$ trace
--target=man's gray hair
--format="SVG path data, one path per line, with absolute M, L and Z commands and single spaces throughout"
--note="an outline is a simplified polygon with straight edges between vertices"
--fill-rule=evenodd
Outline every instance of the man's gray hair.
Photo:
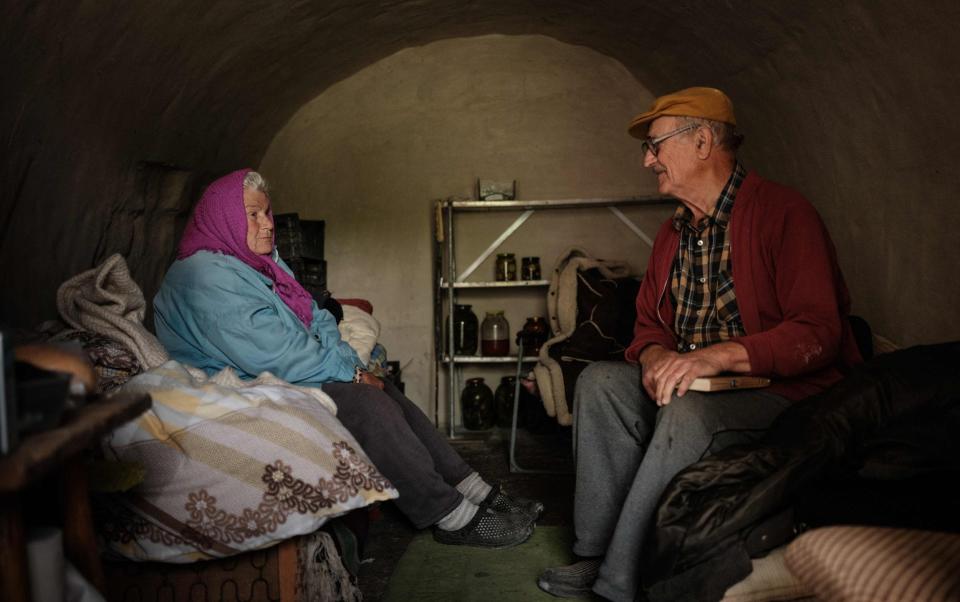
M 738 132 L 735 126 L 727 123 L 703 118 L 683 116 L 679 119 L 685 124 L 695 124 L 709 128 L 713 132 L 714 145 L 728 150 L 735 153 L 743 141 L 743 135 Z
M 264 194 L 268 194 L 268 185 L 265 179 L 257 171 L 250 171 L 245 176 L 243 183 L 243 188 L 246 189 L 251 188 L 257 191 L 263 192 Z

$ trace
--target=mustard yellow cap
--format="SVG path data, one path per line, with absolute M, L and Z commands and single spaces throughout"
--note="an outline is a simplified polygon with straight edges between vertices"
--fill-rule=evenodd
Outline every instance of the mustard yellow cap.
M 732 102 L 727 95 L 718 89 L 706 87 L 692 87 L 659 97 L 653 103 L 649 110 L 634 117 L 629 126 L 628 131 L 631 135 L 637 138 L 646 137 L 648 123 L 662 116 L 683 116 L 703 118 L 726 123 L 736 125 Z

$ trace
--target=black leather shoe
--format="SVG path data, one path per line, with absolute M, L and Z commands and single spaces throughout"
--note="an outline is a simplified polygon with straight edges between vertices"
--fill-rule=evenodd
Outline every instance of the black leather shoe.
M 481 508 L 486 507 L 503 513 L 512 514 L 524 515 L 528 517 L 530 521 L 534 521 L 538 519 L 544 510 L 544 505 L 539 501 L 522 498 L 513 498 L 507 495 L 502 489 L 499 484 L 493 487 L 485 500 L 481 504 Z
M 438 542 L 450 545 L 462 545 L 491 548 L 508 548 L 525 542 L 533 534 L 534 526 L 525 516 L 502 513 L 485 507 L 480 507 L 470 521 L 461 529 L 453 531 L 447 531 L 435 527 L 433 531 L 434 539 Z

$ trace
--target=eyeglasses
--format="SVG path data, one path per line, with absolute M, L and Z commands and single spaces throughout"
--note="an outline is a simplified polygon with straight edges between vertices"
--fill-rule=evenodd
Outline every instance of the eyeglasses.
M 648 151 L 656 158 L 658 155 L 659 146 L 665 141 L 670 138 L 685 132 L 698 128 L 700 124 L 689 124 L 682 127 L 662 135 L 655 138 L 647 138 L 642 141 L 642 148 L 644 157 Z

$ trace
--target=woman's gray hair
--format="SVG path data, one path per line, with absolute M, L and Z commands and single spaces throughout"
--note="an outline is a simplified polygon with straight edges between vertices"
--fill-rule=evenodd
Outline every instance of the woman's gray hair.
M 250 171 L 245 176 L 243 183 L 243 188 L 246 189 L 251 188 L 257 191 L 263 192 L 264 194 L 268 194 L 268 185 L 265 179 L 256 171 Z
M 731 152 L 735 153 L 743 141 L 743 135 L 736 131 L 736 126 L 723 122 L 703 118 L 683 116 L 679 119 L 685 124 L 695 124 L 709 128 L 712 132 L 715 146 L 727 149 Z

